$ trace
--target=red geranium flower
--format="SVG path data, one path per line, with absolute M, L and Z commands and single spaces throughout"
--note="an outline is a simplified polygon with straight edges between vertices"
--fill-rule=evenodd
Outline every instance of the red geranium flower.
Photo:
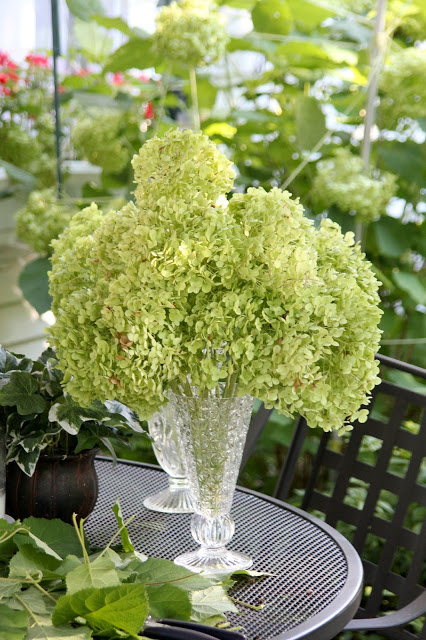
M 139 75 L 139 80 L 142 82 L 146 83 L 150 81 L 150 77 L 143 73 Z
M 123 85 L 125 80 L 124 79 L 124 74 L 119 72 L 120 73 L 114 73 L 112 79 L 113 84 L 117 86 Z
M 153 119 L 154 117 L 154 113 L 153 106 L 151 102 L 148 102 L 145 109 L 144 116 L 147 119 Z
M 11 95 L 11 89 L 8 87 L 0 87 L 0 93 L 6 95 Z
M 9 78 L 8 74 L 4 73 L 0 73 L 0 83 L 5 84 L 8 82 Z
M 26 56 L 25 60 L 30 64 L 34 66 L 43 67 L 47 68 L 48 66 L 49 68 L 49 61 L 47 57 L 40 55 L 31 53 Z

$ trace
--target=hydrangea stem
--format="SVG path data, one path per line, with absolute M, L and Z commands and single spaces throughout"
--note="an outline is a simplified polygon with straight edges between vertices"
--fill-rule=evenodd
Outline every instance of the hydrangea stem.
M 191 101 L 192 113 L 193 127 L 194 131 L 200 130 L 200 122 L 198 104 L 197 83 L 196 76 L 196 72 L 194 67 L 190 67 L 189 70 L 190 85 L 191 93 Z
M 371 152 L 371 131 L 374 124 L 376 103 L 378 92 L 378 82 L 383 59 L 386 6 L 386 0 L 377 0 L 376 9 L 376 13 L 370 58 L 370 70 L 368 84 L 363 137 L 361 149 L 361 155 L 363 162 L 363 167 L 364 173 L 368 174 Z M 362 244 L 363 238 L 363 223 L 357 223 L 355 229 L 355 239 Z

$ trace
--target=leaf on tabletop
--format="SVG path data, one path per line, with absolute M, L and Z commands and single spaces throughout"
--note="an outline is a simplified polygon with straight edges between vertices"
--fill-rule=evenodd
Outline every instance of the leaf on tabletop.
M 9 598 L 11 596 L 16 592 L 20 591 L 22 586 L 22 582 L 18 578 L 14 578 L 0 577 L 0 600 L 5 598 Z
M 263 572 L 251 570 L 239 570 L 232 573 L 233 577 L 235 575 L 240 575 L 250 577 L 269 577 L 277 575 L 272 573 L 267 572 Z
M 53 609 L 54 603 L 38 589 L 34 586 L 30 586 L 29 588 L 19 594 L 19 599 L 10 599 L 9 604 L 13 609 L 22 610 L 26 610 L 27 606 L 34 614 L 50 614 L 49 610 Z
M 64 577 L 70 572 L 79 567 L 82 566 L 83 562 L 81 559 L 76 556 L 71 554 L 67 556 L 64 560 L 55 570 L 58 574 Z
M 32 535 L 37 537 L 50 547 L 60 558 L 61 560 L 68 555 L 73 554 L 78 556 L 82 556 L 82 549 L 77 535 L 73 526 L 66 523 L 59 519 L 50 519 L 28 517 L 22 521 L 22 525 L 30 529 Z
M 22 545 L 20 549 L 12 558 L 9 564 L 9 577 L 20 578 L 25 578 L 28 574 L 35 575 L 42 573 L 45 580 L 60 578 L 55 569 L 59 566 L 59 562 L 53 557 L 29 545 Z
M 147 587 L 147 591 L 149 604 L 149 615 L 156 619 L 167 618 L 186 620 L 190 620 L 191 610 L 191 604 L 189 596 L 187 592 L 171 584 L 166 584 L 161 586 L 155 586 Z
M 192 614 L 191 619 L 201 622 L 209 617 L 228 612 L 238 612 L 238 610 L 221 585 L 215 585 L 203 590 L 191 592 Z
M 104 556 L 100 556 L 90 562 L 90 566 L 83 564 L 67 573 L 66 578 L 67 594 L 72 594 L 90 587 L 100 588 L 120 585 L 121 583 L 118 573 L 112 560 Z
M 22 270 L 19 276 L 18 283 L 24 297 L 34 308 L 40 315 L 51 309 L 52 298 L 49 293 L 48 273 L 51 268 L 50 259 L 47 257 L 40 257 L 27 263 Z
M 132 561 L 127 568 L 131 569 L 135 572 L 137 581 L 146 583 L 149 586 L 155 586 L 163 584 L 172 584 L 186 590 L 205 589 L 211 586 L 215 581 L 206 577 L 196 574 L 184 568 L 174 564 L 172 561 L 158 558 L 149 558 L 144 562 Z
M 5 406 L 16 406 L 17 410 L 20 415 L 25 415 L 33 413 L 42 413 L 45 407 L 45 400 L 36 392 L 38 389 L 38 382 L 30 373 L 23 371 L 13 371 L 10 375 L 10 381 L 4 387 L 0 389 L 0 405 Z
M 92 637 L 92 632 L 90 628 L 86 626 L 81 626 L 74 628 L 68 625 L 56 627 L 52 625 L 52 622 L 50 616 L 36 616 L 36 621 L 32 620 L 25 640 L 65 640 L 69 639 L 76 640 L 90 640 Z
M 255 31 L 262 33 L 266 33 L 282 35 L 288 35 L 291 30 L 293 22 L 292 14 L 288 4 L 285 0 L 259 0 L 252 10 L 251 15 Z
M 1 640 L 24 640 L 26 637 L 28 621 L 28 615 L 26 611 L 21 611 L 13 610 L 5 604 L 0 602 L 0 636 Z
M 113 512 L 120 530 L 121 543 L 125 552 L 134 552 L 134 547 L 130 539 L 129 534 L 127 529 L 124 525 L 119 498 L 117 498 L 115 503 L 112 509 Z
M 61 596 L 58 600 L 52 616 L 53 625 L 59 626 L 72 621 L 77 617 L 82 616 L 92 628 L 99 629 L 117 628 L 132 634 L 137 634 L 143 626 L 148 613 L 148 601 L 145 586 L 141 584 L 123 584 L 118 587 L 108 587 L 101 589 L 85 589 L 71 595 Z

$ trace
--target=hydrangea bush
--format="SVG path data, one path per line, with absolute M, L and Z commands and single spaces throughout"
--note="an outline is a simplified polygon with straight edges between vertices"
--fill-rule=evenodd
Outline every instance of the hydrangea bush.
M 25 206 L 16 213 L 16 233 L 19 238 L 31 247 L 39 254 L 44 255 L 51 253 L 50 242 L 62 233 L 76 212 L 76 208 L 69 205 L 58 200 L 52 187 L 44 190 L 31 192 Z
M 133 161 L 137 185 L 135 204 L 129 203 L 121 211 L 95 215 L 78 214 L 55 245 L 50 279 L 56 323 L 51 330 L 51 339 L 65 372 L 66 390 L 85 406 L 93 400 L 120 399 L 146 419 L 163 404 L 166 390 L 189 392 L 189 384 L 197 386 L 199 394 L 207 394 L 223 381 L 222 394 L 254 395 L 286 415 L 301 413 L 311 426 L 344 431 L 354 419 L 365 420 L 369 393 L 378 381 L 378 367 L 374 357 L 380 340 L 377 280 L 351 234 L 342 235 L 339 226 L 325 219 L 318 230 L 303 214 L 303 206 L 287 192 L 250 188 L 246 194 L 234 194 L 228 204 L 225 195 L 231 190 L 234 174 L 230 162 L 204 134 L 175 130 L 146 142 Z
M 192 67 L 201 66 L 215 61 L 223 56 L 228 39 L 220 14 L 211 7 L 206 0 L 180 0 L 180 2 L 173 2 L 168 6 L 163 6 L 156 17 L 156 30 L 153 36 L 153 51 L 162 59 Z
M 361 158 L 353 155 L 347 148 L 339 148 L 334 153 L 334 157 L 318 162 L 317 173 L 313 183 L 313 190 L 314 198 L 322 201 L 325 206 L 335 205 L 345 212 L 355 212 L 360 222 L 370 222 L 378 218 L 385 213 L 387 205 L 396 192 L 396 176 L 387 172 L 381 172 L 378 178 L 373 178 L 363 174 L 363 163 Z

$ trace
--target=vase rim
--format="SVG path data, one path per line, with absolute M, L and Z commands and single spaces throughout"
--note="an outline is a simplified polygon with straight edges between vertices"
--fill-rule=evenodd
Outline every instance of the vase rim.
M 81 458 L 96 456 L 99 453 L 100 449 L 99 447 L 92 447 L 94 448 L 83 450 L 78 453 L 72 452 L 68 453 L 63 451 L 62 452 L 57 450 L 52 453 L 44 453 L 43 450 L 40 454 L 40 459 L 47 460 L 61 460 Z

